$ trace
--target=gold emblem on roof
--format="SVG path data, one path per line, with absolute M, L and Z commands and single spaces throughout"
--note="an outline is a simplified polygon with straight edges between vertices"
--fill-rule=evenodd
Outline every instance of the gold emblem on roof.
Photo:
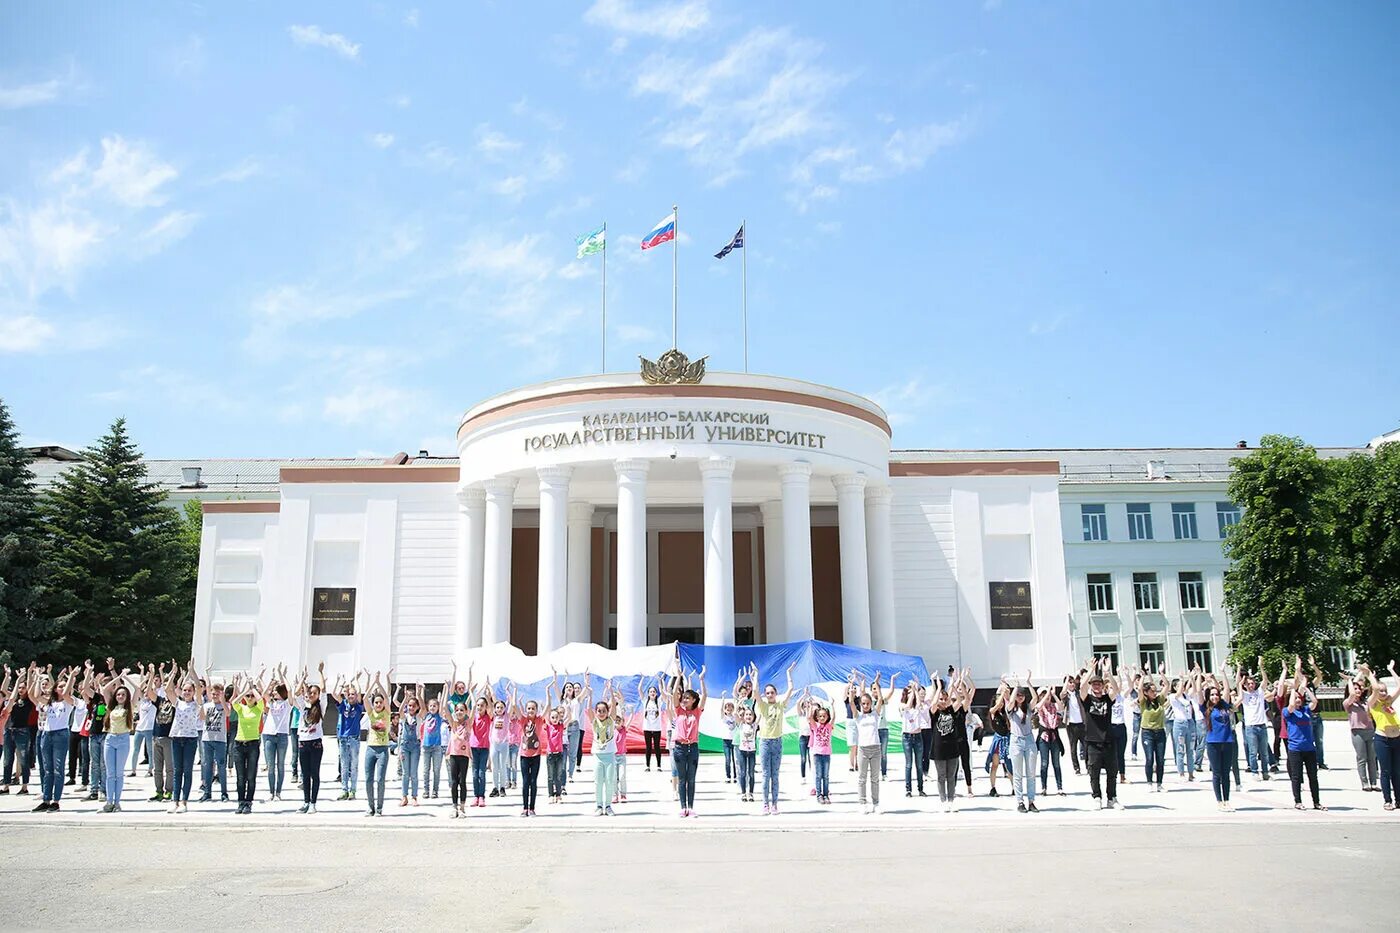
M 641 376 L 646 383 L 654 385 L 698 384 L 704 379 L 707 356 L 691 362 L 685 354 L 676 349 L 672 348 L 661 355 L 655 363 L 639 356 L 641 367 Z

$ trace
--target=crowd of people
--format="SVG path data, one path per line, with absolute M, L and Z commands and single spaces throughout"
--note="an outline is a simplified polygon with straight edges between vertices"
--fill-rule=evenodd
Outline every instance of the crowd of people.
M 74 785 L 104 813 L 121 812 L 126 782 L 143 763 L 154 784 L 153 801 L 174 814 L 187 813 L 200 763 L 197 804 L 234 803 L 238 814 L 252 813 L 262 774 L 268 801 L 280 801 L 290 779 L 301 791 L 300 814 L 317 812 L 327 743 L 336 751 L 338 800 L 359 800 L 361 773 L 366 817 L 383 816 L 391 769 L 401 808 L 438 800 L 445 764 L 452 819 L 506 801 L 524 818 L 535 817 L 542 769 L 548 805 L 562 804 L 588 752 L 595 816 L 610 817 L 628 800 L 629 724 L 640 724 L 645 772 L 667 768 L 680 817 L 695 817 L 703 713 L 710 701 L 705 669 L 669 677 L 551 679 L 541 698 L 520 698 L 515 685 L 453 669 L 440 689 L 394 681 L 394 672 L 327 676 L 324 665 L 292 675 L 284 667 L 222 679 L 174 661 L 119 669 L 110 657 L 105 666 L 5 668 L 0 703 L 4 740 L 0 794 L 33 795 L 36 813 L 57 812 Z M 997 781 L 1004 776 L 1018 812 L 1037 813 L 1037 797 L 1065 793 L 1062 759 L 1086 773 L 1095 807 L 1114 809 L 1141 750 L 1141 778 L 1148 793 L 1162 793 L 1169 745 L 1178 782 L 1189 783 L 1208 770 L 1217 808 L 1232 810 L 1231 789 L 1240 789 L 1240 744 L 1253 781 L 1270 781 L 1285 766 L 1296 808 L 1323 810 L 1317 770 L 1324 767 L 1317 664 L 1305 674 L 1301 657 L 1272 679 L 1261 658 L 1257 670 L 1166 672 L 1117 667 L 1097 657 L 1056 684 L 1033 686 L 1030 673 L 1002 678 L 983 708 L 969 669 L 920 681 L 850 672 L 843 692 L 795 687 L 789 666 L 782 691 L 746 667 L 718 701 L 724 784 L 736 784 L 740 803 L 754 802 L 760 776 L 763 815 L 779 813 L 785 737 L 795 725 L 798 772 L 818 806 L 830 806 L 833 736 L 841 716 L 861 811 L 875 813 L 890 761 L 889 709 L 899 715 L 905 797 L 923 796 L 930 768 L 941 808 L 952 813 L 960 796 L 974 796 L 972 750 L 984 747 L 988 797 L 1003 797 Z M 1389 685 L 1364 664 L 1346 678 L 1343 702 L 1362 790 L 1380 792 L 1386 812 L 1400 804 L 1400 677 L 1391 661 Z M 234 771 L 235 801 L 228 800 L 229 767 Z

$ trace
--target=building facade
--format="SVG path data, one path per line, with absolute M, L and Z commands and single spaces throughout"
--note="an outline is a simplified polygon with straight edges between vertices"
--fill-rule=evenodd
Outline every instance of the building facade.
M 931 669 L 969 666 L 981 681 L 1028 669 L 1052 678 L 1092 654 L 1149 666 L 1210 665 L 1227 654 L 1231 623 L 1224 607 L 1224 536 L 1240 514 L 1226 496 L 1231 460 L 1247 450 L 891 450 L 888 421 L 875 402 L 837 389 L 776 377 L 714 373 L 679 382 L 616 374 L 559 380 L 501 394 L 469 409 L 459 423 L 457 456 L 291 460 L 148 461 L 148 475 L 177 499 L 201 499 L 204 521 L 193 638 L 197 662 L 223 672 L 273 664 L 397 670 L 400 679 L 439 681 L 451 659 L 475 647 L 507 641 L 532 654 L 581 640 L 625 648 L 681 640 L 721 645 L 820 639 L 923 656 Z M 48 449 L 33 465 L 41 486 L 72 464 L 72 455 Z

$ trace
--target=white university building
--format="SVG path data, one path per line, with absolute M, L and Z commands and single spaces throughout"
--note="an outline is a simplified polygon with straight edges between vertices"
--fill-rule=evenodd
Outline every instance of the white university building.
M 719 645 L 774 643 L 812 638 L 923 656 L 931 670 L 967 665 L 983 683 L 1013 670 L 1054 678 L 1083 656 L 1109 654 L 1127 663 L 1209 664 L 1227 653 L 1231 622 L 1224 608 L 1222 536 L 1241 514 L 1225 494 L 1235 448 L 1135 450 L 892 450 L 887 414 L 868 398 L 825 386 L 771 376 L 713 373 L 670 353 L 644 375 L 608 374 L 550 381 L 498 395 L 467 409 L 458 426 L 456 455 L 355 459 L 148 461 L 148 475 L 178 501 L 197 497 L 204 512 L 193 642 L 197 662 L 223 672 L 276 664 L 397 670 L 399 680 L 439 681 L 449 659 L 475 647 L 508 641 L 528 653 L 543 653 L 575 641 L 625 648 L 683 640 Z M 38 447 L 34 470 L 42 486 L 72 465 L 73 453 Z M 1343 456 L 1360 448 L 1327 448 L 1324 456 Z

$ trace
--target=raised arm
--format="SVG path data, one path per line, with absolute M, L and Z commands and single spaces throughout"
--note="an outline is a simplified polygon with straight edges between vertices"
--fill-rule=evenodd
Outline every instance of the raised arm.
M 793 672 L 797 662 L 793 661 L 786 670 L 787 680 L 787 688 L 781 702 L 784 709 L 786 709 L 791 699 L 794 687 L 793 682 Z

